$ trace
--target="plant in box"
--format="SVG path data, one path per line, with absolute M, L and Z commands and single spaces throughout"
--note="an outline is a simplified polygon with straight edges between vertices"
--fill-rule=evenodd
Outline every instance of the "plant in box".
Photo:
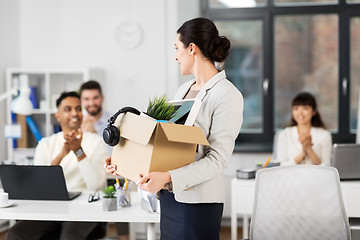
M 106 187 L 105 187 L 104 191 L 103 191 L 105 195 L 104 195 L 102 200 L 103 206 L 103 210 L 106 211 L 116 211 L 117 209 L 117 198 L 115 195 L 116 191 L 114 187 L 115 186 L 108 186 Z
M 156 97 L 155 96 L 153 100 L 150 99 L 146 114 L 151 117 L 157 120 L 163 120 L 167 121 L 174 117 L 176 115 L 175 111 L 175 107 L 174 104 L 170 103 L 165 95 L 161 96 L 163 97 Z

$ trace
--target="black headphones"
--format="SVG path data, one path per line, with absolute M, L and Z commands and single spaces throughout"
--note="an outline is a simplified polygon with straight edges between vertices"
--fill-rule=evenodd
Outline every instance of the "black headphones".
M 120 133 L 119 129 L 115 126 L 113 125 L 119 114 L 130 112 L 133 113 L 137 115 L 140 115 L 140 111 L 132 107 L 125 107 L 123 108 L 122 108 L 111 117 L 108 120 L 108 125 L 103 131 L 103 139 L 105 143 L 111 146 L 114 146 L 118 144 L 120 139 Z

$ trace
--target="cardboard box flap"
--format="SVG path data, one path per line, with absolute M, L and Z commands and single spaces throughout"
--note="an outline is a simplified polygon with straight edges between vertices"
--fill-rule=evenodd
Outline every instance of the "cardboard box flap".
M 153 133 L 156 126 L 157 122 L 152 119 L 148 118 L 144 116 L 138 115 L 129 112 L 127 113 L 126 113 L 122 119 L 118 117 L 115 122 L 114 125 L 118 127 L 120 131 L 120 136 L 122 137 L 133 141 L 144 145 L 148 144 L 149 141 Z
M 195 144 L 208 145 L 210 145 L 209 144 L 204 134 L 201 129 L 202 128 L 192 126 L 188 126 L 176 124 L 166 123 L 159 123 L 159 124 L 163 130 L 165 135 L 166 135 L 168 141 L 187 143 Z

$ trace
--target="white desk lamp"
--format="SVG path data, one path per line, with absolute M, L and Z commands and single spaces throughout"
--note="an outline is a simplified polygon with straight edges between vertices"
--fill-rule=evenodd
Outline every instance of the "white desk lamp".
M 8 91 L 0 95 L 0 102 L 10 97 L 11 96 L 17 96 L 12 101 L 10 105 L 10 110 L 14 113 L 24 115 L 31 115 L 33 112 L 33 107 L 32 103 L 30 99 L 30 90 L 29 86 L 28 77 L 27 75 L 21 74 L 18 78 L 20 79 L 14 79 L 14 87 Z M 11 139 L 8 139 L 8 159 L 10 159 L 10 161 L 14 161 L 13 160 L 12 144 Z M 20 92 L 20 94 L 18 94 L 18 89 Z
M 19 95 L 12 101 L 10 107 L 12 112 L 17 114 L 26 115 L 31 115 L 33 111 L 33 107 L 32 103 L 30 99 L 30 90 L 28 80 L 28 76 L 26 75 L 19 75 L 20 85 L 20 94 L 18 95 L 18 85 L 16 81 L 15 83 L 15 87 L 4 93 L 0 95 L 0 102 L 12 95 L 14 96 Z

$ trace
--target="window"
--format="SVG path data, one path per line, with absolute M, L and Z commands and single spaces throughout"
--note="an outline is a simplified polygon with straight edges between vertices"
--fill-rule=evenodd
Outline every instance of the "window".
M 319 110 L 327 127 L 332 133 L 334 142 L 340 143 L 355 142 L 360 86 L 360 13 L 360 0 L 246 0 L 242 1 L 220 0 L 202 0 L 203 15 L 213 20 L 218 27 L 220 34 L 228 37 L 232 43 L 230 54 L 224 65 L 228 79 L 244 94 L 244 123 L 237 140 L 235 150 L 242 151 L 271 151 L 274 134 L 283 128 L 289 123 L 291 115 L 291 100 L 298 92 L 309 91 L 315 96 L 318 103 Z
M 350 49 L 350 77 L 351 81 L 350 86 L 351 93 L 350 102 L 350 127 L 352 133 L 356 133 L 357 125 L 357 120 L 360 98 L 359 94 L 360 86 L 360 16 L 358 17 L 352 17 L 350 21 L 350 44 L 351 42 Z
M 307 6 L 312 5 L 312 6 L 316 5 L 333 4 L 338 3 L 338 0 L 275 0 L 275 5 L 282 6 Z
M 334 14 L 315 14 L 313 15 L 283 15 L 275 17 L 275 53 L 274 57 L 275 61 L 275 88 L 275 114 L 274 116 L 276 129 L 280 129 L 287 125 L 291 117 L 291 101 L 297 93 L 305 91 L 310 92 L 315 96 L 319 106 L 319 110 L 327 128 L 336 131 L 338 130 L 337 122 L 338 110 L 338 104 L 337 97 L 338 88 L 337 81 L 339 72 L 338 69 L 338 17 Z
M 229 79 L 232 79 L 233 84 L 242 92 L 246 105 L 244 105 L 244 112 L 247 117 L 243 120 L 242 132 L 255 133 L 263 132 L 263 121 L 262 117 L 263 113 L 262 99 L 261 95 L 263 74 L 262 73 L 263 58 L 262 57 L 262 32 L 263 24 L 261 20 L 249 20 L 247 21 L 215 21 L 215 23 L 221 30 L 223 35 L 227 36 L 231 43 L 231 50 L 228 59 L 230 60 L 225 62 L 226 74 Z
M 264 6 L 266 1 L 267 0 L 210 0 L 209 3 L 210 7 L 213 8 L 240 8 L 255 7 Z

